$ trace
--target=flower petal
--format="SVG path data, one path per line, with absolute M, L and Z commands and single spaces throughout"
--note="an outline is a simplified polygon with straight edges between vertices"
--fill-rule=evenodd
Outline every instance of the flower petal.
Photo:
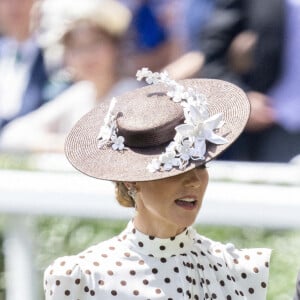
M 163 165 L 163 169 L 166 171 L 170 171 L 173 167 L 174 166 L 170 163 L 166 163 Z
M 193 157 L 197 157 L 202 159 L 206 151 L 206 141 L 202 139 L 203 140 L 197 140 L 195 143 L 192 153 L 193 159 L 196 159 Z
M 185 137 L 193 134 L 194 128 L 194 126 L 187 124 L 182 124 L 177 126 L 176 125 L 175 129 L 179 134 Z
M 138 81 L 140 81 L 145 77 L 149 76 L 152 72 L 147 68 L 145 68 L 145 67 L 137 71 L 136 76 Z
M 112 149 L 114 150 L 118 150 L 118 145 L 116 144 L 112 144 Z
M 206 126 L 207 127 L 213 130 L 219 128 L 220 124 L 222 121 L 223 114 L 221 113 L 217 114 L 216 114 L 212 116 L 206 120 L 204 122 Z
M 212 143 L 220 145 L 218 144 L 224 144 L 228 143 L 228 141 L 225 137 L 224 139 L 223 137 L 218 135 L 211 131 L 209 135 L 207 137 L 206 135 L 206 140 L 207 140 Z
M 190 111 L 190 116 L 193 123 L 195 125 L 202 121 L 203 121 L 202 118 L 200 111 L 193 105 L 190 105 L 189 109 Z

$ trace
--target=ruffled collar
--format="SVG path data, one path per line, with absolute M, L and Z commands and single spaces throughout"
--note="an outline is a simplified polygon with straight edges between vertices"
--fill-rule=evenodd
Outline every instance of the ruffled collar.
M 180 234 L 170 238 L 159 238 L 152 236 L 147 235 L 137 230 L 134 226 L 133 221 L 130 221 L 127 226 L 125 230 L 120 234 L 119 238 L 128 244 L 128 246 L 130 249 L 148 256 L 153 257 L 165 258 L 178 255 L 186 255 L 187 252 L 191 250 L 193 245 L 196 241 L 195 240 L 196 233 L 194 229 L 190 227 L 186 229 Z

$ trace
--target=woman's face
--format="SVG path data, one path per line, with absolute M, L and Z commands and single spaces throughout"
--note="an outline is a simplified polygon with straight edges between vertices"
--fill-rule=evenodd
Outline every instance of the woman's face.
M 2 33 L 9 36 L 19 39 L 27 39 L 29 36 L 23 36 L 23 33 L 29 33 L 30 19 L 31 15 L 30 13 L 34 3 L 35 3 L 35 0 L 0 0 L 0 26 L 3 31 Z
M 186 227 L 191 225 L 194 221 L 200 209 L 205 191 L 208 183 L 208 173 L 205 167 L 200 167 L 176 176 L 154 181 L 140 182 L 136 182 L 137 194 L 136 198 L 137 210 L 137 215 L 134 220 L 136 228 L 147 234 L 163 238 L 173 236 L 183 231 Z
M 89 24 L 83 23 L 84 24 L 79 23 L 76 28 L 69 33 L 65 43 L 65 58 L 67 66 L 74 72 L 75 77 L 79 80 L 88 80 L 96 83 L 100 78 L 109 74 L 114 74 L 117 64 L 118 49 L 112 39 L 98 29 Z

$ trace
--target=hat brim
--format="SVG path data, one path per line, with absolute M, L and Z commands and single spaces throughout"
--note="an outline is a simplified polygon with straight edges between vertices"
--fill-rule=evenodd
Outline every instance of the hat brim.
M 102 149 L 98 149 L 98 144 L 97 137 L 107 111 L 108 107 L 103 105 L 95 108 L 81 118 L 71 131 L 66 140 L 65 147 L 65 152 L 68 159 L 73 166 L 81 172 L 89 176 L 104 180 L 133 182 L 138 181 L 145 181 L 156 180 L 173 176 L 186 172 L 215 158 L 231 145 L 238 137 L 242 132 L 248 120 L 250 112 L 250 105 L 246 94 L 238 87 L 230 83 L 221 80 L 211 79 L 188 79 L 179 82 L 186 87 L 192 87 L 207 97 L 209 116 L 222 113 L 224 124 L 218 131 L 218 135 L 226 138 L 228 143 L 221 145 L 217 145 L 207 142 L 207 149 L 204 160 L 198 161 L 191 161 L 187 167 L 183 170 L 174 168 L 169 171 L 158 171 L 153 173 L 147 170 L 147 165 L 155 158 L 165 151 L 166 144 L 154 147 L 140 148 L 131 147 L 123 151 L 116 151 L 109 147 Z M 116 101 L 125 101 L 127 97 L 119 96 Z M 155 91 L 155 85 L 151 86 Z M 130 92 L 133 96 L 136 92 Z

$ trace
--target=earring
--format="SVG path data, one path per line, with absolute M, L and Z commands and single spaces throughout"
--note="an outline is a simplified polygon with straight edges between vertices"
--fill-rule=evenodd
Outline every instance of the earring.
M 134 201 L 137 193 L 137 189 L 133 186 L 131 186 L 128 190 L 128 192 L 127 192 L 130 197 L 131 197 Z

